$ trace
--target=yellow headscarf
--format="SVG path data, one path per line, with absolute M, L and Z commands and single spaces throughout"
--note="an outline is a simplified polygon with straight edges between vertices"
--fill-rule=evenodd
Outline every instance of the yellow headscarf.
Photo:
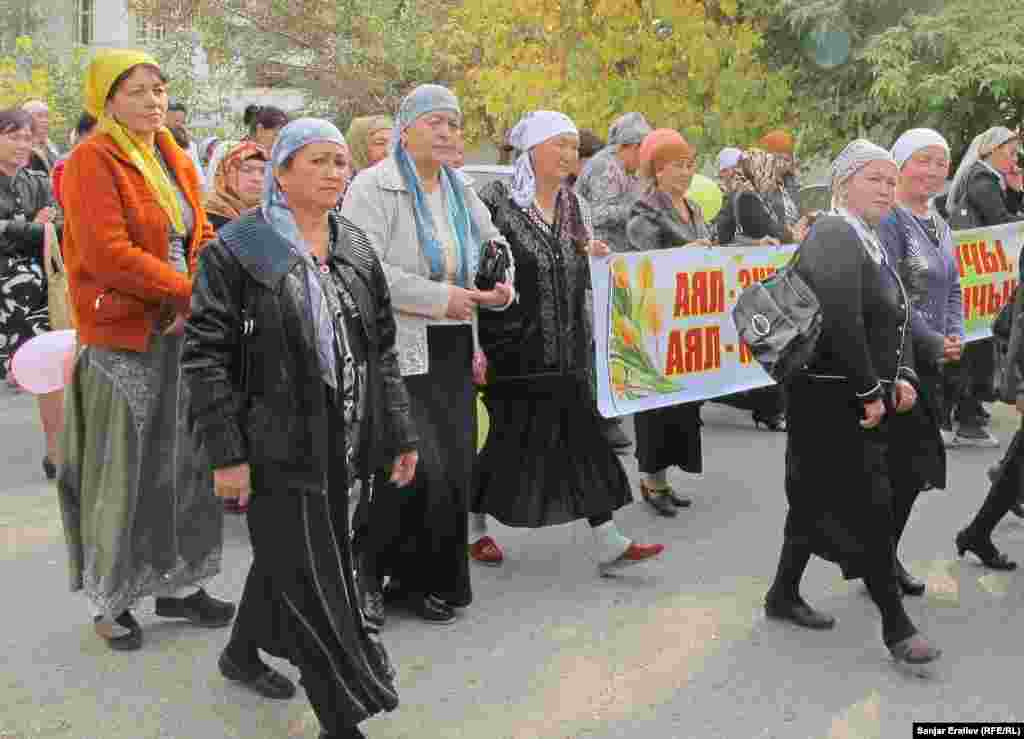
M 87 112 L 97 119 L 97 132 L 108 134 L 141 172 L 178 234 L 185 234 L 186 230 L 176 189 L 161 163 L 154 148 L 140 141 L 106 111 L 107 98 L 114 83 L 121 74 L 138 65 L 159 66 L 155 59 L 143 51 L 115 49 L 100 51 L 92 60 L 87 71 L 84 89 L 84 106 Z M 157 135 L 170 135 L 166 128 L 162 128 Z

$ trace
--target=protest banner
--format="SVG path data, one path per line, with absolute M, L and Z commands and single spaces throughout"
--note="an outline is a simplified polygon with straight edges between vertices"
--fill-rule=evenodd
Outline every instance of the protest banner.
M 682 247 L 657 251 L 622 253 L 591 261 L 598 403 L 602 416 L 613 417 L 676 404 L 710 399 L 769 385 L 773 382 L 739 340 L 731 314 L 740 291 L 753 282 L 767 277 L 788 262 L 797 246 Z M 962 286 L 966 339 L 972 341 L 991 337 L 991 326 L 1000 309 L 1009 301 L 1018 282 L 1018 262 L 1024 237 L 1024 223 L 954 233 L 956 260 Z

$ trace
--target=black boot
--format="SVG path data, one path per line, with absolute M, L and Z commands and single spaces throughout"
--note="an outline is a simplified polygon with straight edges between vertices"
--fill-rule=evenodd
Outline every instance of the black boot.
M 803 543 L 791 538 L 786 537 L 783 544 L 775 580 L 765 599 L 765 614 L 769 619 L 790 621 L 805 628 L 820 630 L 834 628 L 835 618 L 812 609 L 799 595 L 799 584 L 810 558 L 810 552 Z
M 363 614 L 367 620 L 379 627 L 383 626 L 386 620 L 384 604 L 384 595 L 372 556 L 364 553 L 358 557 L 357 562 Z
M 991 536 L 995 527 L 1017 502 L 1020 470 L 1019 456 L 1021 447 L 1019 435 L 1024 432 L 1018 431 L 1011 445 L 1015 453 L 1005 455 L 1000 468 L 981 507 L 970 524 L 956 536 L 956 550 L 961 557 L 968 550 L 977 555 L 987 568 L 1002 570 L 1012 570 L 1016 568 L 1016 564 L 999 551 L 992 542 Z

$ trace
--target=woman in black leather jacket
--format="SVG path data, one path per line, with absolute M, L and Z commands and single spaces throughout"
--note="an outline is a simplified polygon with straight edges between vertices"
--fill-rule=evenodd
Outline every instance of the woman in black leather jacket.
M 882 616 L 883 640 L 896 660 L 917 664 L 932 662 L 941 653 L 919 633 L 904 609 L 895 570 L 891 472 L 906 462 L 890 456 L 891 414 L 907 414 L 917 402 L 908 299 L 899 276 L 887 258 L 875 229 L 894 204 L 898 170 L 889 152 L 861 139 L 847 146 L 833 165 L 834 211 L 819 220 L 801 247 L 796 268 L 821 303 L 822 331 L 813 360 L 790 379 L 785 487 L 789 505 L 778 571 L 765 602 L 767 617 L 792 621 L 807 628 L 828 629 L 835 620 L 811 608 L 800 596 L 799 583 L 812 553 L 839 564 L 847 579 L 862 578 Z
M 25 168 L 32 150 L 31 117 L 22 110 L 0 110 L 0 378 L 8 377 L 10 361 L 18 349 L 34 336 L 50 330 L 45 273 L 43 267 L 44 251 L 48 232 L 53 248 L 57 248 L 56 239 L 62 225 L 61 213 L 55 204 L 48 175 Z M 63 391 L 37 396 L 43 428 L 47 439 L 47 453 L 42 462 L 48 480 L 55 478 L 59 435 L 62 426 Z
M 296 692 L 288 679 L 261 661 L 258 649 L 289 660 L 300 669 L 304 687 L 323 728 L 322 738 L 361 737 L 357 723 L 397 704 L 392 670 L 375 626 L 362 614 L 351 548 L 351 511 L 372 491 L 371 471 L 392 466 L 391 482 L 408 484 L 415 470 L 417 440 L 395 350 L 395 324 L 384 272 L 364 233 L 331 212 L 345 183 L 347 153 L 341 134 L 328 122 L 305 118 L 287 125 L 274 145 L 262 209 L 226 226 L 201 254 L 181 367 L 192 394 L 191 420 L 211 460 L 218 496 L 249 500 L 248 520 L 254 556 L 230 641 L 219 660 L 221 673 L 269 698 L 288 698 Z

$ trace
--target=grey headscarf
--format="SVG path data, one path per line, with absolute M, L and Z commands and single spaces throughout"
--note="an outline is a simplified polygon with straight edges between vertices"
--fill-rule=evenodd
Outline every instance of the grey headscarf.
M 288 123 L 279 133 L 270 155 L 270 166 L 266 171 L 261 211 L 268 224 L 291 244 L 297 254 L 302 257 L 307 270 L 307 283 L 310 300 L 310 314 L 314 323 L 321 374 L 326 384 L 337 389 L 337 371 L 334 347 L 336 340 L 334 326 L 310 247 L 302 237 L 287 199 L 277 180 L 276 170 L 308 144 L 328 142 L 346 146 L 345 138 L 333 124 L 325 120 L 312 118 L 303 118 Z
M 831 206 L 835 212 L 847 220 L 857 233 L 866 251 L 877 264 L 884 260 L 884 251 L 877 233 L 861 218 L 849 212 L 838 201 L 838 192 L 857 172 L 869 163 L 875 161 L 886 161 L 895 165 L 895 160 L 890 152 L 865 139 L 857 139 L 846 146 L 835 159 L 831 167 L 833 197 Z
M 996 126 L 975 137 L 957 169 L 956 173 L 950 187 L 946 202 L 947 212 L 951 214 L 964 197 L 967 185 L 967 177 L 974 164 L 989 157 L 995 149 L 1018 137 L 1016 133 L 1003 126 Z M 999 175 L 1000 183 L 1003 184 L 1003 176 Z
M 630 112 L 619 117 L 613 122 L 609 130 L 608 146 L 614 146 L 636 144 L 640 144 L 643 140 L 653 129 L 640 112 Z

